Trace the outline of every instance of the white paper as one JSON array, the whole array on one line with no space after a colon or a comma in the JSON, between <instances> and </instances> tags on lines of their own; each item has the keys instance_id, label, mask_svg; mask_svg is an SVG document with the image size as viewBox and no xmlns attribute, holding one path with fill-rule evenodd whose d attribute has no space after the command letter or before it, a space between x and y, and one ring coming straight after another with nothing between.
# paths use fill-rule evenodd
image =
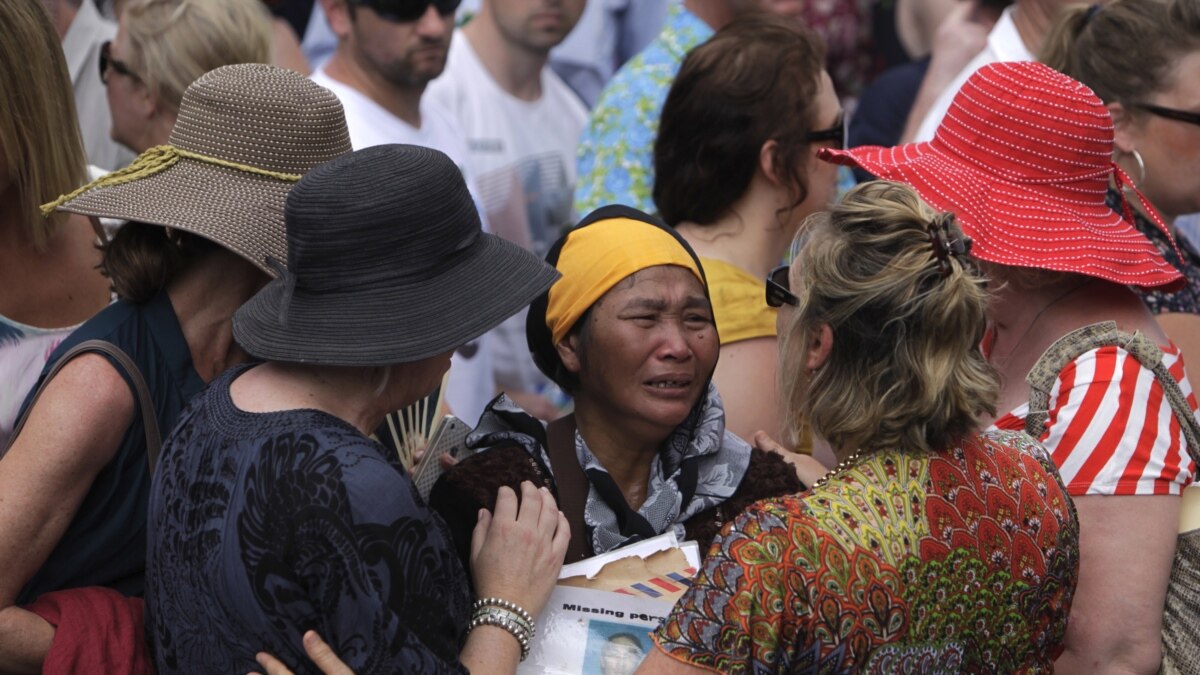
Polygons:
<instances>
[{"instance_id":1,"label":"white paper","mask_svg":"<svg viewBox=\"0 0 1200 675\"><path fill-rule=\"evenodd\" d=\"M649 634L671 611L674 603L610 592L561 586L557 586L552 593L538 622L536 639L531 647L530 655L518 668L517 675L627 675L633 672L652 647Z\"/></svg>"}]
</instances>

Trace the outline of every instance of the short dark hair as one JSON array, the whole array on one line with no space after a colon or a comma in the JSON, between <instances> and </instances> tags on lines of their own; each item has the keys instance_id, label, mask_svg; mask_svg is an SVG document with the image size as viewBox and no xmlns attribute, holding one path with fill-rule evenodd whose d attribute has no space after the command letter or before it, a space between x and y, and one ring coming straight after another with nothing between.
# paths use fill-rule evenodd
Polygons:
<instances>
[{"instance_id":1,"label":"short dark hair","mask_svg":"<svg viewBox=\"0 0 1200 675\"><path fill-rule=\"evenodd\" d=\"M687 55L667 96L654 149L655 177L653 197L661 217L672 226L687 220L701 225L713 223L746 191L758 165L760 147L773 138L778 144L774 158L777 171L792 192L793 206L803 202L807 194L804 167L809 144L805 137L812 130L815 101L823 72L824 48L819 38L798 22L767 13L756 13L737 19Z\"/></svg>"}]
</instances>

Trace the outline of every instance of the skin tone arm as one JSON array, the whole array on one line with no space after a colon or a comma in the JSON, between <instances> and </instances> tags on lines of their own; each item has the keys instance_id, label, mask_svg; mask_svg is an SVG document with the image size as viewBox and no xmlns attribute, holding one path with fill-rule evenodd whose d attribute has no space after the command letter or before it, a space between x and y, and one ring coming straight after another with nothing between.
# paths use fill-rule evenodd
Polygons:
<instances>
[{"instance_id":1,"label":"skin tone arm","mask_svg":"<svg viewBox=\"0 0 1200 675\"><path fill-rule=\"evenodd\" d=\"M1162 618L1167 586L1175 550L1181 499L1171 496L1086 496L1074 498L1080 525L1080 561L1079 578L1069 620L1065 652L1055 663L1056 673L1075 674L1156 673L1160 667Z\"/></svg>"},{"instance_id":2,"label":"skin tone arm","mask_svg":"<svg viewBox=\"0 0 1200 675\"><path fill-rule=\"evenodd\" d=\"M763 430L773 437L779 437L779 430L777 384L777 341L773 338L757 338L736 342L723 346L713 380L722 396L725 409L727 430L744 439L752 438L756 431Z\"/></svg>"},{"instance_id":3,"label":"skin tone arm","mask_svg":"<svg viewBox=\"0 0 1200 675\"><path fill-rule=\"evenodd\" d=\"M18 593L46 560L66 530L99 471L114 457L125 430L133 419L135 403L126 383L102 356L86 354L75 358L52 380L33 409L23 431L0 461L0 560L5 561L0 573L0 672L40 672L54 628L34 614L13 608Z\"/></svg>"},{"instance_id":4,"label":"skin tone arm","mask_svg":"<svg viewBox=\"0 0 1200 675\"><path fill-rule=\"evenodd\" d=\"M962 69L986 46L990 26L979 23L971 18L977 9L976 3L965 0L952 9L936 32L929 67L914 100L901 139L901 143L911 143L918 132L925 117L945 88L949 86Z\"/></svg>"},{"instance_id":5,"label":"skin tone arm","mask_svg":"<svg viewBox=\"0 0 1200 675\"><path fill-rule=\"evenodd\" d=\"M494 515L482 508L472 538L471 569L479 597L499 597L515 603L537 617L556 583L569 540L569 526L547 488L536 488L527 480L521 484L521 498L519 506L514 491L507 487L499 488ZM492 626L482 626L471 631L460 657L461 662L473 675L497 675L514 673L520 661L520 645L506 629ZM320 670L328 675L348 675L352 672L313 630L303 636L305 651ZM260 653L255 657L268 675L291 675L292 671L270 654Z\"/></svg>"}]
</instances>

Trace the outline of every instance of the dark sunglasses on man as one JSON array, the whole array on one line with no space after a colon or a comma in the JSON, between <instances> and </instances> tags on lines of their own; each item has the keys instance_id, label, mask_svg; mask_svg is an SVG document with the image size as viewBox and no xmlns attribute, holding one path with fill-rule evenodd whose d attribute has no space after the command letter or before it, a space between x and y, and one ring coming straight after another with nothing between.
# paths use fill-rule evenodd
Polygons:
<instances>
[{"instance_id":1,"label":"dark sunglasses on man","mask_svg":"<svg viewBox=\"0 0 1200 675\"><path fill-rule=\"evenodd\" d=\"M798 307L798 298L789 290L789 281L790 265L782 265L772 269L765 280L766 290L766 301L768 306L778 308L785 304Z\"/></svg>"},{"instance_id":2,"label":"dark sunglasses on man","mask_svg":"<svg viewBox=\"0 0 1200 675\"><path fill-rule=\"evenodd\" d=\"M388 21L400 23L407 23L415 21L425 14L429 6L433 5L439 14L443 16L452 15L457 9L460 4L461 0L350 0L353 4L370 8L382 18Z\"/></svg>"},{"instance_id":3,"label":"dark sunglasses on man","mask_svg":"<svg viewBox=\"0 0 1200 675\"><path fill-rule=\"evenodd\" d=\"M104 84L108 85L108 74L110 69L126 77L139 81L142 79L123 62L112 57L111 52L111 41L104 41L101 46L99 57L100 78Z\"/></svg>"}]
</instances>

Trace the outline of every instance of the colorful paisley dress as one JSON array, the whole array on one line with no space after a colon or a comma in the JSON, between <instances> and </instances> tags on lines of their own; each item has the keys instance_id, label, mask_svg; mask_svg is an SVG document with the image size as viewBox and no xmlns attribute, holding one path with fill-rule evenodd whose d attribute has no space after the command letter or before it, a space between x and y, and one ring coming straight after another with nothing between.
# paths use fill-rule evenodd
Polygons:
<instances>
[{"instance_id":1,"label":"colorful paisley dress","mask_svg":"<svg viewBox=\"0 0 1200 675\"><path fill-rule=\"evenodd\" d=\"M679 661L725 673L1051 672L1053 660L1061 651L1078 568L1078 525L1074 507L1043 448L1025 434L992 431L940 453L876 452L835 475L824 485L800 495L758 502L717 537L693 586L653 636L660 649Z\"/></svg>"}]
</instances>

